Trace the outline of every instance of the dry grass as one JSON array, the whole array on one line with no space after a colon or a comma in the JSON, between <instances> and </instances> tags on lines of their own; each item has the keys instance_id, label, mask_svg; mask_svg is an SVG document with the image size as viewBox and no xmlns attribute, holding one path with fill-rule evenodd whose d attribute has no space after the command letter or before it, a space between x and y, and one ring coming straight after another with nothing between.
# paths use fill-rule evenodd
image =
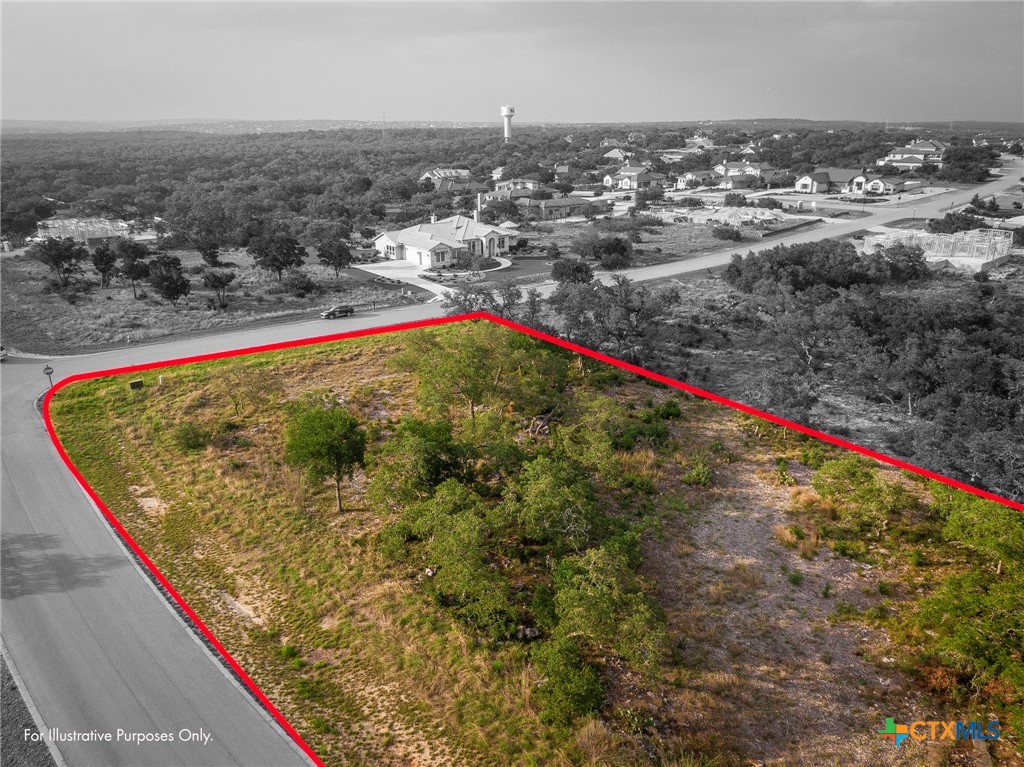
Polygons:
<instances>
[{"instance_id":1,"label":"dry grass","mask_svg":"<svg viewBox=\"0 0 1024 767\"><path fill-rule=\"evenodd\" d=\"M95 274L87 267L76 291L53 292L46 287L51 275L43 265L24 254L5 255L0 261L0 291L5 345L21 351L43 353L72 353L88 347L141 342L159 337L288 318L308 316L334 303L347 303L359 306L384 306L403 302L398 292L344 273L339 277L310 257L304 270L324 291L301 298L278 292L277 277L256 269L250 256L242 251L225 253L223 260L232 266L223 267L238 274L228 296L229 308L225 311L207 308L213 292L203 287L200 275L188 271L203 264L197 252L183 250L170 252L180 259L192 284L192 292L175 307L153 294L148 285L140 287L151 295L135 300L131 286L117 282L107 288L100 288Z\"/></svg>"}]
</instances>

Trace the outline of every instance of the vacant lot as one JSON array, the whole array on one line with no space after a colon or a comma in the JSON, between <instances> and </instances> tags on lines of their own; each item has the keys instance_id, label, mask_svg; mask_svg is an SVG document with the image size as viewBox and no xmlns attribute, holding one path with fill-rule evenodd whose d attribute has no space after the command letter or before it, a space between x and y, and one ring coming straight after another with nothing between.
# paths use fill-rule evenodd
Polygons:
<instances>
[{"instance_id":1,"label":"vacant lot","mask_svg":"<svg viewBox=\"0 0 1024 767\"><path fill-rule=\"evenodd\" d=\"M88 263L84 265L84 273L67 288L55 289L47 268L24 252L0 256L0 281L4 346L26 352L48 354L70 354L90 348L139 342L170 335L259 322L308 317L335 303L348 303L364 309L419 299L401 293L401 288L373 282L373 276L357 269L343 270L339 278L309 255L303 271L313 280L314 289L306 291L291 289L278 282L276 275L256 269L251 256L241 250L223 254L224 269L237 275L228 292L228 309L210 308L215 294L202 285L201 260L197 252L184 250L169 253L179 258L192 284L192 293L174 307L154 294L147 284L140 284L137 300L129 283L115 280L109 288L99 288L99 278Z\"/></svg>"},{"instance_id":2,"label":"vacant lot","mask_svg":"<svg viewBox=\"0 0 1024 767\"><path fill-rule=\"evenodd\" d=\"M906 572L899 544L858 548L827 527L839 501L825 501L808 484L839 454L728 410L558 352L486 322L448 326L186 366L143 376L145 388L131 393L123 376L80 383L56 393L52 411L61 440L90 483L175 586L328 765L749 765L862 765L973 764L962 748L914 743L895 751L874 733L889 715L944 719L975 712L975 705L930 698L909 673L915 663L890 638L880 618L912 614L914 599L934 588L940 570ZM285 431L294 408L342 407L366 425L367 464L341 485L343 513L336 512L333 483L314 482L284 460ZM920 514L927 487L866 465L855 474L885 488L907 486L891 515ZM473 364L489 386L470 397ZM956 569L958 554L946 547L938 557ZM625 612L593 612L608 600ZM567 642L581 653L559 655Z\"/></svg>"}]
</instances>

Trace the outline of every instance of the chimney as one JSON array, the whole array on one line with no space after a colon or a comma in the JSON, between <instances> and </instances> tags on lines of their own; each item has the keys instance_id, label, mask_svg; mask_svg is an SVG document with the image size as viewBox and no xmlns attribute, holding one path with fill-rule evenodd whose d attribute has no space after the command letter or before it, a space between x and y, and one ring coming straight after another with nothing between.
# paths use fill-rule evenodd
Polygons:
<instances>
[{"instance_id":1,"label":"chimney","mask_svg":"<svg viewBox=\"0 0 1024 767\"><path fill-rule=\"evenodd\" d=\"M477 201L476 210L479 211L482 209L483 203L483 194L480 192L478 192L477 197Z\"/></svg>"},{"instance_id":2,"label":"chimney","mask_svg":"<svg viewBox=\"0 0 1024 767\"><path fill-rule=\"evenodd\" d=\"M475 222L479 222L480 218L480 213L479 209L477 209L473 211L473 217Z\"/></svg>"},{"instance_id":3,"label":"chimney","mask_svg":"<svg viewBox=\"0 0 1024 767\"><path fill-rule=\"evenodd\" d=\"M437 223L437 215L433 213L430 217L430 223L432 224Z\"/></svg>"}]
</instances>

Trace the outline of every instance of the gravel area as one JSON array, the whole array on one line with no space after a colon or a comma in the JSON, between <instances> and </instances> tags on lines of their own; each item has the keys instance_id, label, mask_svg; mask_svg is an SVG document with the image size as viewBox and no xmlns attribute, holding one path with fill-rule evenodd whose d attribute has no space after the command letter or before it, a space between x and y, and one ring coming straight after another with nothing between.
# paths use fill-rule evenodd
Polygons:
<instances>
[{"instance_id":1,"label":"gravel area","mask_svg":"<svg viewBox=\"0 0 1024 767\"><path fill-rule=\"evenodd\" d=\"M35 733L39 732L5 661L0 658L0 670L2 670L2 695L0 695L0 766L5 767L57 767L46 745L41 741L27 741L24 736L24 731L28 729Z\"/></svg>"}]
</instances>

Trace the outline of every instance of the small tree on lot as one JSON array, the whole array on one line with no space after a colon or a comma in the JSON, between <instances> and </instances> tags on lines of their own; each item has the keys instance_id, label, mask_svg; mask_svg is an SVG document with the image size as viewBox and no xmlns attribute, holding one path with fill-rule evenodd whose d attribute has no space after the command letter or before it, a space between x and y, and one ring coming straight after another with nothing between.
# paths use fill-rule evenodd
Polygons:
<instances>
[{"instance_id":1,"label":"small tree on lot","mask_svg":"<svg viewBox=\"0 0 1024 767\"><path fill-rule=\"evenodd\" d=\"M180 260L176 257L161 255L154 259L150 265L148 279L151 285L160 297L170 302L175 307L178 300L188 295L191 290L191 283L183 272Z\"/></svg>"},{"instance_id":2,"label":"small tree on lot","mask_svg":"<svg viewBox=\"0 0 1024 767\"><path fill-rule=\"evenodd\" d=\"M284 455L285 461L289 466L304 469L312 482L322 482L327 479L334 480L338 514L342 511L340 485L343 479L351 478L357 466L363 466L366 440L366 435L355 415L341 408L326 408L315 405L296 411L292 416L286 429Z\"/></svg>"},{"instance_id":3,"label":"small tree on lot","mask_svg":"<svg viewBox=\"0 0 1024 767\"><path fill-rule=\"evenodd\" d=\"M73 276L82 272L81 262L89 255L86 248L76 244L74 240L70 238L59 239L53 238L46 238L43 242L32 246L29 251L29 255L41 261L56 277L61 287L66 287Z\"/></svg>"},{"instance_id":4,"label":"small tree on lot","mask_svg":"<svg viewBox=\"0 0 1024 767\"><path fill-rule=\"evenodd\" d=\"M724 196L723 205L727 207L742 207L746 205L746 197L740 193L730 192Z\"/></svg>"},{"instance_id":5,"label":"small tree on lot","mask_svg":"<svg viewBox=\"0 0 1024 767\"><path fill-rule=\"evenodd\" d=\"M198 244L196 248L202 259L209 267L216 267L220 265L220 251L219 246L216 242L208 241L203 241Z\"/></svg>"},{"instance_id":6,"label":"small tree on lot","mask_svg":"<svg viewBox=\"0 0 1024 767\"><path fill-rule=\"evenodd\" d=\"M335 274L336 280L340 275L340 270L347 268L352 264L353 260L352 255L347 245L338 239L321 243L318 249L318 256L320 263L333 269Z\"/></svg>"},{"instance_id":7,"label":"small tree on lot","mask_svg":"<svg viewBox=\"0 0 1024 767\"><path fill-rule=\"evenodd\" d=\"M560 284L566 283L585 284L589 284L593 279L593 271L589 264L581 260L575 259L567 259L559 261L555 264L552 270L552 277Z\"/></svg>"},{"instance_id":8,"label":"small tree on lot","mask_svg":"<svg viewBox=\"0 0 1024 767\"><path fill-rule=\"evenodd\" d=\"M227 307L226 295L229 285L237 278L234 272L208 270L203 273L203 282L204 286L214 291L219 306L222 310Z\"/></svg>"},{"instance_id":9,"label":"small tree on lot","mask_svg":"<svg viewBox=\"0 0 1024 767\"><path fill-rule=\"evenodd\" d=\"M632 263L632 243L623 238L611 237L603 240L600 257L600 264L608 270L626 268Z\"/></svg>"},{"instance_id":10,"label":"small tree on lot","mask_svg":"<svg viewBox=\"0 0 1024 767\"><path fill-rule=\"evenodd\" d=\"M94 251L91 258L94 269L100 275L101 287L109 287L112 276L117 272L116 267L117 255L108 245L104 244L97 247Z\"/></svg>"},{"instance_id":11,"label":"small tree on lot","mask_svg":"<svg viewBox=\"0 0 1024 767\"><path fill-rule=\"evenodd\" d=\"M133 298L138 298L137 286L140 281L146 279L149 275L149 265L146 260L150 253L146 246L132 241L121 241L115 245L115 250L120 260L119 274L130 282L133 290Z\"/></svg>"},{"instance_id":12,"label":"small tree on lot","mask_svg":"<svg viewBox=\"0 0 1024 767\"><path fill-rule=\"evenodd\" d=\"M285 271L302 266L306 251L294 238L283 234L279 234L253 239L246 251L252 255L257 266L262 269L276 273L280 282Z\"/></svg>"}]
</instances>

